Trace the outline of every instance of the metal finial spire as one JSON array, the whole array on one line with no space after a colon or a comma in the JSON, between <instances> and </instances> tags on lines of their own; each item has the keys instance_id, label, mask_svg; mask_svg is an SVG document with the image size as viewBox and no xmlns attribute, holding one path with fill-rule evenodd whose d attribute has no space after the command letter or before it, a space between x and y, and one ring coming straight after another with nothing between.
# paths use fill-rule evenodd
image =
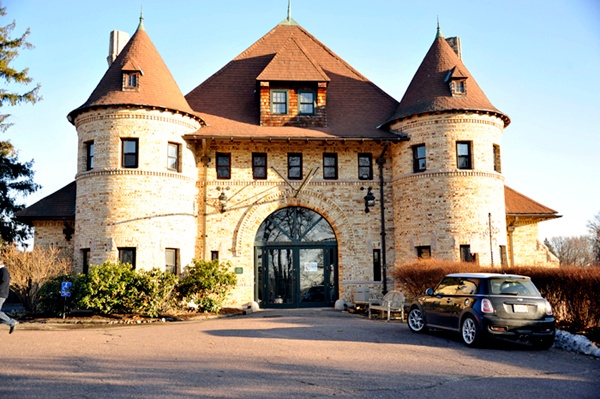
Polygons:
<instances>
[{"instance_id":1,"label":"metal finial spire","mask_svg":"<svg viewBox=\"0 0 600 399\"><path fill-rule=\"evenodd\" d=\"M441 31L439 19L439 15L437 18L437 28L436 39L439 38L444 38L444 37Z\"/></svg>"},{"instance_id":2,"label":"metal finial spire","mask_svg":"<svg viewBox=\"0 0 600 399\"><path fill-rule=\"evenodd\" d=\"M143 6L141 6L140 11L139 25L138 28L140 30L145 30L143 23L144 18L143 15Z\"/></svg>"},{"instance_id":3,"label":"metal finial spire","mask_svg":"<svg viewBox=\"0 0 600 399\"><path fill-rule=\"evenodd\" d=\"M288 7L287 16L287 20L290 21L292 20L292 13L291 0L288 0Z\"/></svg>"}]
</instances>

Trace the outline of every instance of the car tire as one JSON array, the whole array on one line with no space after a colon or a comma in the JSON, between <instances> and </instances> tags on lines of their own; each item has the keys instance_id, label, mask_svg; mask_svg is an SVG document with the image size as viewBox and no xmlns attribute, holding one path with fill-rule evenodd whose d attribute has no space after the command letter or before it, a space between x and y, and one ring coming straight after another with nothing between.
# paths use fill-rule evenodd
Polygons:
<instances>
[{"instance_id":1,"label":"car tire","mask_svg":"<svg viewBox=\"0 0 600 399\"><path fill-rule=\"evenodd\" d=\"M413 332L418 333L426 331L427 329L422 311L417 307L413 307L409 312L407 320L408 328Z\"/></svg>"},{"instance_id":2,"label":"car tire","mask_svg":"<svg viewBox=\"0 0 600 399\"><path fill-rule=\"evenodd\" d=\"M535 349L542 350L547 350L551 348L553 346L554 342L554 337L545 337L543 338L539 338L533 341L532 344Z\"/></svg>"},{"instance_id":3,"label":"car tire","mask_svg":"<svg viewBox=\"0 0 600 399\"><path fill-rule=\"evenodd\" d=\"M482 332L477 322L473 316L468 315L463 319L460 330L462 339L465 344L470 347L475 347L481 344L482 340Z\"/></svg>"}]
</instances>

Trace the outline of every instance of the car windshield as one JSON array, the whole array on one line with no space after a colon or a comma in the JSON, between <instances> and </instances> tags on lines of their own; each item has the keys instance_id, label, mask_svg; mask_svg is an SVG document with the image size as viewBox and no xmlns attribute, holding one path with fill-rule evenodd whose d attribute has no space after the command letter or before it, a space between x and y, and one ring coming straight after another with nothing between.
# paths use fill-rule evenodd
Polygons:
<instances>
[{"instance_id":1,"label":"car windshield","mask_svg":"<svg viewBox=\"0 0 600 399\"><path fill-rule=\"evenodd\" d=\"M507 278L495 278L489 280L490 294L503 295L540 296L539 292L533 283L529 279Z\"/></svg>"}]
</instances>

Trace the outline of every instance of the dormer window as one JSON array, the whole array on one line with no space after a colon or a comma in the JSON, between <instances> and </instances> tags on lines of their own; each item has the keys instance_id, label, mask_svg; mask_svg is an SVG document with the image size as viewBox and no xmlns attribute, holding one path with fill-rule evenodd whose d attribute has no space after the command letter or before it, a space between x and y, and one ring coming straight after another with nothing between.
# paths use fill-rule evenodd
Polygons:
<instances>
[{"instance_id":1,"label":"dormer window","mask_svg":"<svg viewBox=\"0 0 600 399\"><path fill-rule=\"evenodd\" d=\"M311 114L311 115L315 113L315 92L311 91L301 90L298 94L298 100L299 114Z\"/></svg>"},{"instance_id":2,"label":"dormer window","mask_svg":"<svg viewBox=\"0 0 600 399\"><path fill-rule=\"evenodd\" d=\"M452 96L466 96L466 80L469 77L456 66L450 70L449 70L444 81L449 84L450 91Z\"/></svg>"},{"instance_id":3,"label":"dormer window","mask_svg":"<svg viewBox=\"0 0 600 399\"><path fill-rule=\"evenodd\" d=\"M139 91L139 72L124 72L123 75L123 91Z\"/></svg>"},{"instance_id":4,"label":"dormer window","mask_svg":"<svg viewBox=\"0 0 600 399\"><path fill-rule=\"evenodd\" d=\"M143 76L143 72L140 66L133 60L128 60L122 68L123 77L122 84L122 91L139 91L140 87L140 77Z\"/></svg>"},{"instance_id":5,"label":"dormer window","mask_svg":"<svg viewBox=\"0 0 600 399\"><path fill-rule=\"evenodd\" d=\"M271 90L271 114L288 114L288 90Z\"/></svg>"},{"instance_id":6,"label":"dormer window","mask_svg":"<svg viewBox=\"0 0 600 399\"><path fill-rule=\"evenodd\" d=\"M466 82L465 78L460 80L454 80L450 83L452 95L460 96L461 95L465 95L466 93Z\"/></svg>"}]
</instances>

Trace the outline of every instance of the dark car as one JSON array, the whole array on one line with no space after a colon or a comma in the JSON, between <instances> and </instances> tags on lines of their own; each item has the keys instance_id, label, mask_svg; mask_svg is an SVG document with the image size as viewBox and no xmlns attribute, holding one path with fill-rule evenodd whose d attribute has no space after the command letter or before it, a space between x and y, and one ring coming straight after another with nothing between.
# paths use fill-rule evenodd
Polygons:
<instances>
[{"instance_id":1,"label":"dark car","mask_svg":"<svg viewBox=\"0 0 600 399\"><path fill-rule=\"evenodd\" d=\"M555 322L551 306L547 300L543 298L529 277L518 275L483 273L458 273L446 275L435 289L428 288L424 296L417 297L411 305L408 317L408 326L412 332L422 332L430 328L449 330L459 332L465 344L469 346L476 346L489 338L497 338L528 342L538 349L548 349L553 345L555 334Z\"/></svg>"}]
</instances>

